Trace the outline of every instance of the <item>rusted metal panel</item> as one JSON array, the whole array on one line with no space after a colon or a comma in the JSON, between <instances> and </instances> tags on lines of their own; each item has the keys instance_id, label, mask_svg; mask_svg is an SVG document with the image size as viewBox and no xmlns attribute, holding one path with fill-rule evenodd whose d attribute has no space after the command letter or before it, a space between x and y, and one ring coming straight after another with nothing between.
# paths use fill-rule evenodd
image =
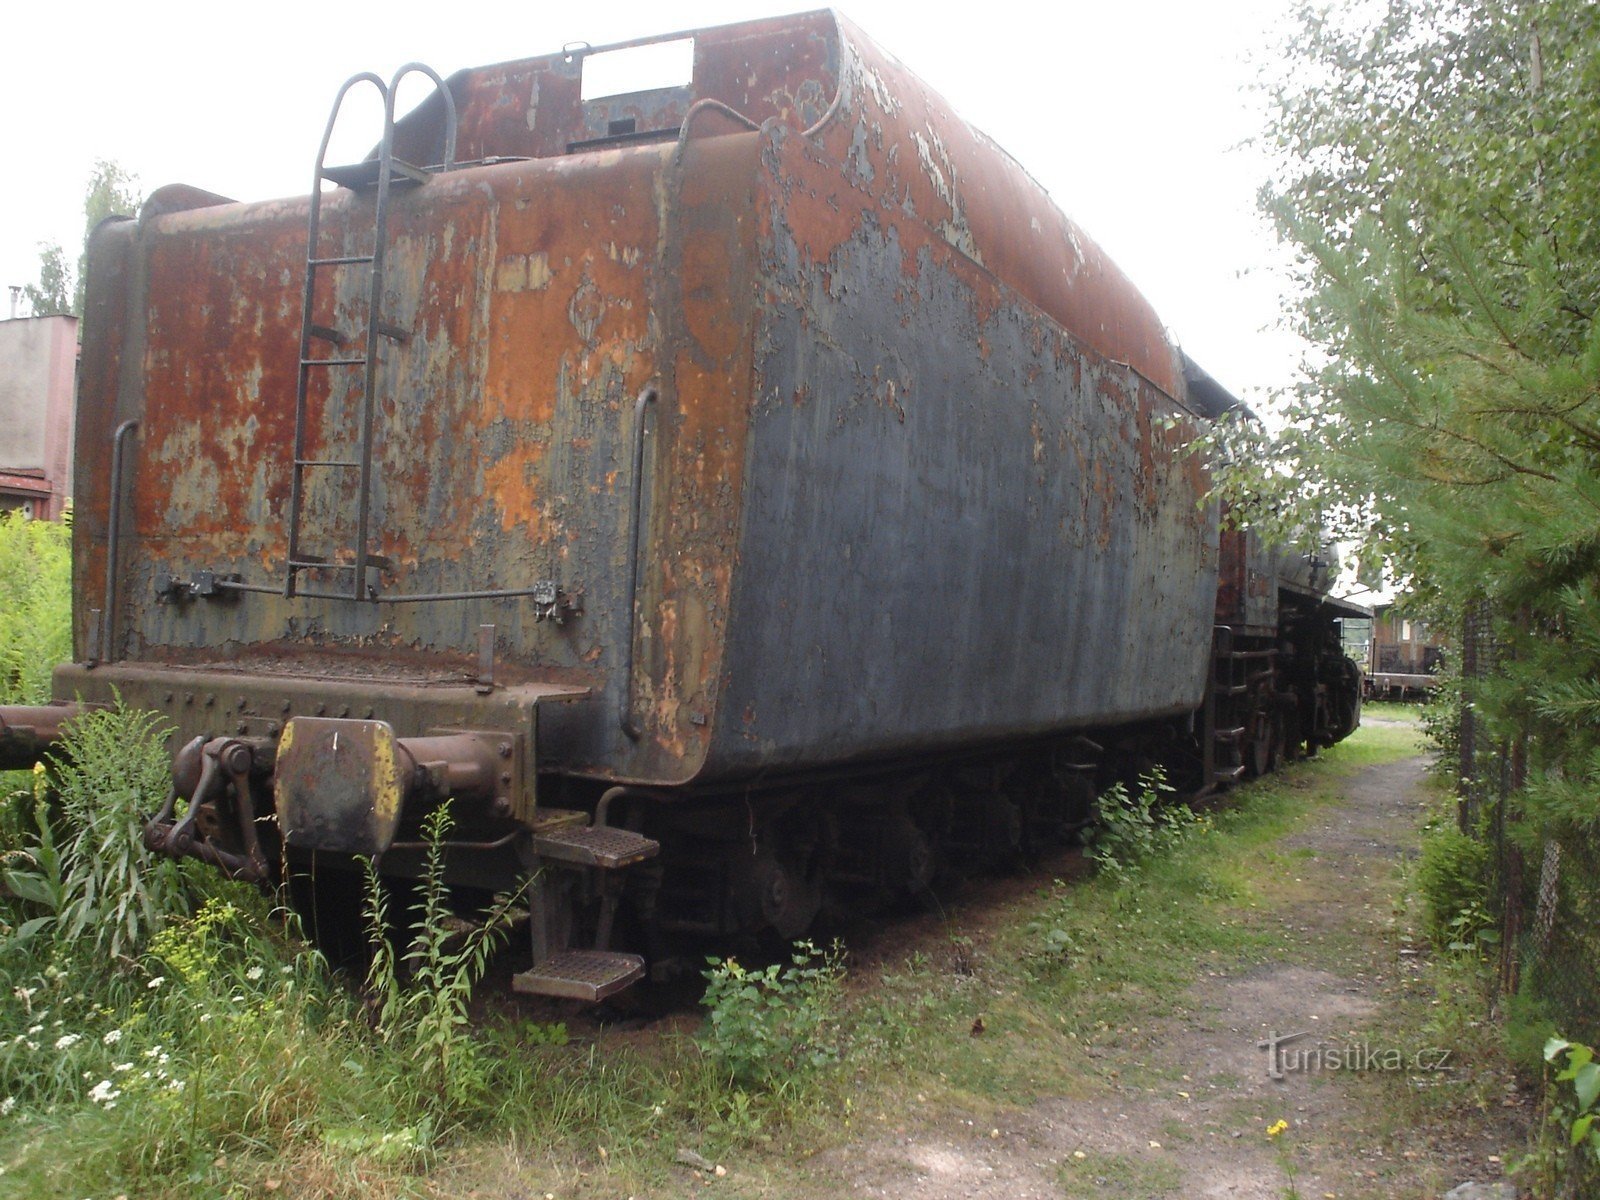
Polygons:
<instances>
[{"instance_id":1,"label":"rusted metal panel","mask_svg":"<svg viewBox=\"0 0 1600 1200\"><path fill-rule=\"evenodd\" d=\"M802 129L820 121L836 93L839 44L833 12L822 11L634 40L602 48L609 51L693 37L696 47L691 85L583 101L581 84L588 48L465 70L447 80L458 109L457 159L467 161L494 156L554 157L567 154L571 146L615 135L615 124L632 122L634 136L663 133L672 141L694 102L714 98L758 124L771 118ZM396 153L417 164L438 162L443 144L443 103L432 97L397 125Z\"/></svg>"},{"instance_id":2,"label":"rusted metal panel","mask_svg":"<svg viewBox=\"0 0 1600 1200\"><path fill-rule=\"evenodd\" d=\"M1197 464L1181 450L1195 429L1181 405L1127 367L1108 362L951 244L942 225L885 210L859 195L826 149L774 132L763 204L763 269L768 293L756 342L762 347L736 592L729 636L729 685L718 726L717 763L728 770L877 755L1190 710L1201 700L1214 587L1215 526Z\"/></svg>"},{"instance_id":3,"label":"rusted metal panel","mask_svg":"<svg viewBox=\"0 0 1600 1200\"><path fill-rule=\"evenodd\" d=\"M1277 569L1280 555L1263 549L1258 533L1249 529L1226 528L1220 533L1219 574L1216 604L1216 622L1231 626L1239 634L1254 636L1271 636L1277 631L1279 603Z\"/></svg>"}]
</instances>

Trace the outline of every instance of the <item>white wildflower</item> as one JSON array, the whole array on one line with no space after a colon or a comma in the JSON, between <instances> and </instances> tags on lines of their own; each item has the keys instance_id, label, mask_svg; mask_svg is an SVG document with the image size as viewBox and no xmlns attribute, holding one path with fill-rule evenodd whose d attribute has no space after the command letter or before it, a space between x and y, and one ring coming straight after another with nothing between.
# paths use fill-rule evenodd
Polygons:
<instances>
[{"instance_id":1,"label":"white wildflower","mask_svg":"<svg viewBox=\"0 0 1600 1200\"><path fill-rule=\"evenodd\" d=\"M0 1117L8 1116L15 1108L17 1102L15 1096L8 1096L0 1101Z\"/></svg>"},{"instance_id":2,"label":"white wildflower","mask_svg":"<svg viewBox=\"0 0 1600 1200\"><path fill-rule=\"evenodd\" d=\"M91 1101L108 1107L121 1095L121 1091L115 1087L111 1080L107 1079L97 1084L89 1091L88 1096Z\"/></svg>"},{"instance_id":3,"label":"white wildflower","mask_svg":"<svg viewBox=\"0 0 1600 1200\"><path fill-rule=\"evenodd\" d=\"M37 992L37 988L16 987L13 992L14 997L26 1004L27 1004Z\"/></svg>"},{"instance_id":4,"label":"white wildflower","mask_svg":"<svg viewBox=\"0 0 1600 1200\"><path fill-rule=\"evenodd\" d=\"M147 988L152 990L160 988L163 984L165 980L165 976L156 976L147 983Z\"/></svg>"},{"instance_id":5,"label":"white wildflower","mask_svg":"<svg viewBox=\"0 0 1600 1200\"><path fill-rule=\"evenodd\" d=\"M121 1063L113 1064L113 1071L119 1073L124 1073L133 1069L133 1065L130 1061L126 1063Z\"/></svg>"},{"instance_id":6,"label":"white wildflower","mask_svg":"<svg viewBox=\"0 0 1600 1200\"><path fill-rule=\"evenodd\" d=\"M252 982L259 981L262 977L264 972L262 965L256 964L247 969L245 973L246 978Z\"/></svg>"},{"instance_id":7,"label":"white wildflower","mask_svg":"<svg viewBox=\"0 0 1600 1200\"><path fill-rule=\"evenodd\" d=\"M120 1040L123 1032L119 1029L113 1029L108 1031L103 1035L102 1039L103 1045L110 1046L117 1044Z\"/></svg>"},{"instance_id":8,"label":"white wildflower","mask_svg":"<svg viewBox=\"0 0 1600 1200\"><path fill-rule=\"evenodd\" d=\"M53 1047L57 1050L64 1050L69 1048L76 1043L81 1040L81 1035L74 1033L70 1033L60 1036L55 1042Z\"/></svg>"},{"instance_id":9,"label":"white wildflower","mask_svg":"<svg viewBox=\"0 0 1600 1200\"><path fill-rule=\"evenodd\" d=\"M43 1031L44 1026L41 1024L33 1024L27 1031L28 1035L35 1035Z\"/></svg>"}]
</instances>

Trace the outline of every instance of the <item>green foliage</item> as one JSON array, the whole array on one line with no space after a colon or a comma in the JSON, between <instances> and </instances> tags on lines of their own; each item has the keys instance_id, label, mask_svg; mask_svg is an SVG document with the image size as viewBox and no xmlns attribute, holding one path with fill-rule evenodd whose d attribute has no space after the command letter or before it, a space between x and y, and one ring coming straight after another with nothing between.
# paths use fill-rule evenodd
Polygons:
<instances>
[{"instance_id":1,"label":"green foliage","mask_svg":"<svg viewBox=\"0 0 1600 1200\"><path fill-rule=\"evenodd\" d=\"M1469 0L1377 6L1350 2L1306 5L1264 85L1270 116L1265 140L1279 162L1263 199L1285 238L1300 249L1301 329L1322 351L1276 433L1245 421L1226 422L1214 440L1223 494L1264 531L1318 517L1390 564L1390 578L1408 578L1457 616L1468 599L1487 595L1509 611L1582 578L1597 558L1600 505L1600 339L1592 319L1600 284L1600 228L1589 200L1600 174L1600 154L1589 134L1600 77L1600 10L1579 0Z\"/></svg>"},{"instance_id":2,"label":"green foliage","mask_svg":"<svg viewBox=\"0 0 1600 1200\"><path fill-rule=\"evenodd\" d=\"M40 246L40 275L38 283L25 286L24 295L34 316L83 315L86 278L87 243L95 228L108 217L114 215L132 216L138 212L141 202L136 177L113 160L97 160L93 166L86 190L84 205L84 240L75 271L68 265L66 253L59 244L47 243Z\"/></svg>"},{"instance_id":3,"label":"green foliage","mask_svg":"<svg viewBox=\"0 0 1600 1200\"><path fill-rule=\"evenodd\" d=\"M1140 778L1138 790L1132 794L1120 780L1099 797L1096 807L1098 822L1086 832L1087 854L1101 871L1120 877L1137 871L1142 864L1211 828L1208 819L1193 812L1187 805L1172 801L1175 790L1167 781L1163 770L1158 767Z\"/></svg>"},{"instance_id":4,"label":"green foliage","mask_svg":"<svg viewBox=\"0 0 1600 1200\"><path fill-rule=\"evenodd\" d=\"M1457 943L1475 943L1478 934L1493 924L1485 909L1488 896L1489 851L1483 842L1463 834L1453 824L1426 830L1417 867L1417 885L1424 904L1424 930L1435 944L1454 948Z\"/></svg>"},{"instance_id":5,"label":"green foliage","mask_svg":"<svg viewBox=\"0 0 1600 1200\"><path fill-rule=\"evenodd\" d=\"M1503 809L1508 834L1532 850L1554 837L1593 832L1600 820L1600 347L1600 226L1592 199L1600 182L1600 147L1592 133L1600 107L1600 8L1586 0L1441 0L1304 2L1262 82L1269 116L1264 141L1277 158L1263 204L1298 256L1298 327L1315 346L1297 393L1282 400L1280 428L1225 421L1208 441L1221 493L1234 514L1269 536L1315 517L1414 592L1426 621L1459 629L1468 613L1492 617L1490 678L1466 680L1458 703L1474 713L1477 745L1516 763L1504 781L1523 789ZM1442 895L1433 933L1448 942L1474 942L1483 904Z\"/></svg>"},{"instance_id":6,"label":"green foliage","mask_svg":"<svg viewBox=\"0 0 1600 1200\"><path fill-rule=\"evenodd\" d=\"M837 946L825 952L804 941L795 944L790 962L750 971L733 959L712 959L704 977L709 981L702 1002L709 1010L708 1023L698 1043L737 1089L774 1089L799 1075L837 1060L842 1052L839 1012L843 974L843 956Z\"/></svg>"},{"instance_id":7,"label":"green foliage","mask_svg":"<svg viewBox=\"0 0 1600 1200\"><path fill-rule=\"evenodd\" d=\"M409 943L398 956L391 940L387 897L374 863L367 861L365 915L373 955L366 981L379 1035L413 1063L414 1071L397 1081L424 1111L437 1106L448 1108L482 1100L486 1081L478 1043L471 1037L467 1004L495 948L503 941L518 894L499 897L484 920L463 933L453 926L445 875L445 846L452 823L447 804L427 816L423 832L428 848L421 885L421 903L409 930Z\"/></svg>"},{"instance_id":8,"label":"green foliage","mask_svg":"<svg viewBox=\"0 0 1600 1200\"><path fill-rule=\"evenodd\" d=\"M40 704L50 699L50 673L57 664L71 658L71 564L70 531L63 523L23 519L17 512L0 512L0 704Z\"/></svg>"},{"instance_id":9,"label":"green foliage","mask_svg":"<svg viewBox=\"0 0 1600 1200\"><path fill-rule=\"evenodd\" d=\"M58 944L71 943L71 952L100 960L133 955L173 916L187 913L195 892L189 868L163 856L151 856L142 843L143 824L162 804L170 787L170 764L165 742L171 729L159 715L127 707L119 700L112 708L88 712L68 724L50 774L58 801L67 865L64 894L55 932Z\"/></svg>"},{"instance_id":10,"label":"green foliage","mask_svg":"<svg viewBox=\"0 0 1600 1200\"><path fill-rule=\"evenodd\" d=\"M1544 1130L1532 1153L1514 1168L1518 1180L1532 1186L1536 1195L1565 1198L1591 1196L1600 1184L1600 1129L1596 1123L1600 1115L1600 1067L1590 1046L1553 1036L1543 1046L1543 1062L1556 1069L1553 1077L1547 1077Z\"/></svg>"},{"instance_id":11,"label":"green foliage","mask_svg":"<svg viewBox=\"0 0 1600 1200\"><path fill-rule=\"evenodd\" d=\"M101 970L137 955L168 919L186 914L211 880L188 865L149 855L142 843L143 822L162 804L170 785L165 739L168 729L158 715L129 708L120 702L109 708L90 711L69 723L48 770L36 768L34 790L10 796L0 830L6 834L2 874L10 900L0 911L5 934L0 953L31 952L28 945L46 934L50 955Z\"/></svg>"},{"instance_id":12,"label":"green foliage","mask_svg":"<svg viewBox=\"0 0 1600 1200\"><path fill-rule=\"evenodd\" d=\"M0 962L18 953L27 954L34 939L51 934L66 903L66 869L52 823L45 769L41 763L34 768L32 789L13 793L0 802Z\"/></svg>"},{"instance_id":13,"label":"green foliage","mask_svg":"<svg viewBox=\"0 0 1600 1200\"><path fill-rule=\"evenodd\" d=\"M1556 1083L1571 1083L1573 1095L1569 1098L1563 1094L1552 1106L1552 1117L1560 1124L1567 1127L1571 1147L1587 1149L1600 1162L1600 1130L1594 1127L1600 1111L1600 1064L1595 1063L1593 1050L1585 1045L1552 1038L1544 1048L1544 1061L1554 1064L1565 1059L1565 1066L1553 1077Z\"/></svg>"}]
</instances>

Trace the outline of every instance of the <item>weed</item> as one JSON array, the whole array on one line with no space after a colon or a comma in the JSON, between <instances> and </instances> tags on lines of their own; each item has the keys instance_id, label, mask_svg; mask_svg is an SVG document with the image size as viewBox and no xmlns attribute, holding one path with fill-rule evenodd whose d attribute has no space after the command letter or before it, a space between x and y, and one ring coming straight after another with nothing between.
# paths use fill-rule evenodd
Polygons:
<instances>
[{"instance_id":1,"label":"weed","mask_svg":"<svg viewBox=\"0 0 1600 1200\"><path fill-rule=\"evenodd\" d=\"M1120 780L1097 799L1098 823L1088 831L1088 855L1103 872L1121 876L1137 871L1146 861L1210 828L1210 820L1193 812L1187 805L1171 801L1176 790L1167 782L1164 772L1158 767L1140 777L1138 791L1132 794Z\"/></svg>"},{"instance_id":2,"label":"weed","mask_svg":"<svg viewBox=\"0 0 1600 1200\"><path fill-rule=\"evenodd\" d=\"M421 883L421 906L411 926L408 946L398 958L390 938L386 895L375 865L367 860L365 916L372 945L372 959L366 982L380 1036L413 1062L418 1071L397 1081L419 1101L424 1112L439 1104L451 1107L481 1101L485 1079L479 1045L470 1034L467 1007L472 991L509 926L511 910L521 892L499 897L484 920L457 941L451 928L444 865L444 848L452 823L447 804L427 816L422 834L428 846Z\"/></svg>"},{"instance_id":3,"label":"weed","mask_svg":"<svg viewBox=\"0 0 1600 1200\"><path fill-rule=\"evenodd\" d=\"M794 1075L836 1061L841 1053L838 1009L843 971L842 953L836 945L825 952L804 941L795 944L790 962L749 971L734 959L710 959L703 1003L710 1011L700 1046L737 1089L770 1089Z\"/></svg>"},{"instance_id":4,"label":"weed","mask_svg":"<svg viewBox=\"0 0 1600 1200\"><path fill-rule=\"evenodd\" d=\"M50 774L59 799L67 862L65 891L56 929L58 942L70 942L73 950L107 960L134 955L169 918L187 913L193 898L202 887L190 865L148 855L141 841L144 822L160 805L169 787L169 764L164 742L171 730L159 715L127 707L119 700L111 708L90 711L68 723Z\"/></svg>"},{"instance_id":5,"label":"weed","mask_svg":"<svg viewBox=\"0 0 1600 1200\"><path fill-rule=\"evenodd\" d=\"M36 766L32 791L10 796L4 823L10 844L0 865L7 891L13 899L9 935L0 946L13 953L44 937L52 954L101 970L131 961L168 920L187 913L193 900L211 885L202 872L164 858L150 858L141 841L144 820L167 793L168 767L163 741L168 730L157 715L130 708L119 702L107 709L90 711L68 723L48 770Z\"/></svg>"},{"instance_id":6,"label":"weed","mask_svg":"<svg viewBox=\"0 0 1600 1200\"><path fill-rule=\"evenodd\" d=\"M1551 1036L1543 1049L1543 1060L1557 1071L1552 1078L1547 1078L1544 1129L1530 1154L1516 1165L1515 1174L1531 1185L1537 1195L1565 1198L1592 1196L1600 1182L1600 1069L1591 1046Z\"/></svg>"},{"instance_id":7,"label":"weed","mask_svg":"<svg viewBox=\"0 0 1600 1200\"><path fill-rule=\"evenodd\" d=\"M1425 831L1416 871L1417 885L1424 903L1424 930L1436 945L1465 949L1474 946L1485 933L1492 932L1493 919L1486 910L1489 851L1483 843L1462 833L1451 824Z\"/></svg>"}]
</instances>

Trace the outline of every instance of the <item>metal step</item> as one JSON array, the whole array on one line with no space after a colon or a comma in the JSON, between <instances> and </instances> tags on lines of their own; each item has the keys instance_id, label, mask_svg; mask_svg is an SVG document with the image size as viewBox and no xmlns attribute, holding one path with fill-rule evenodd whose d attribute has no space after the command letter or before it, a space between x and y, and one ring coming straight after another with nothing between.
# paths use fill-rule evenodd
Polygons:
<instances>
[{"instance_id":1,"label":"metal step","mask_svg":"<svg viewBox=\"0 0 1600 1200\"><path fill-rule=\"evenodd\" d=\"M1231 744L1238 743L1244 736L1246 732L1246 726L1239 726L1230 728L1215 730L1214 741L1221 744Z\"/></svg>"},{"instance_id":2,"label":"metal step","mask_svg":"<svg viewBox=\"0 0 1600 1200\"><path fill-rule=\"evenodd\" d=\"M383 169L379 159L368 159L356 163L333 167L323 167L320 171L321 178L329 180L341 187L353 190L361 190L376 187ZM389 179L391 184L418 184L426 182L431 175L423 168L392 158L389 162Z\"/></svg>"},{"instance_id":3,"label":"metal step","mask_svg":"<svg viewBox=\"0 0 1600 1200\"><path fill-rule=\"evenodd\" d=\"M566 950L527 971L516 975L512 979L513 990L520 993L573 999L592 1003L603 1000L644 977L644 960L639 955L597 950Z\"/></svg>"},{"instance_id":4,"label":"metal step","mask_svg":"<svg viewBox=\"0 0 1600 1200\"><path fill-rule=\"evenodd\" d=\"M1229 783L1236 782L1245 775L1246 767L1242 764L1235 767L1227 768L1218 768L1214 770L1214 781L1220 783Z\"/></svg>"},{"instance_id":5,"label":"metal step","mask_svg":"<svg viewBox=\"0 0 1600 1200\"><path fill-rule=\"evenodd\" d=\"M659 842L631 831L605 826L583 826L555 830L535 835L534 850L540 857L575 865L605 869L619 869L655 856L659 851Z\"/></svg>"}]
</instances>

